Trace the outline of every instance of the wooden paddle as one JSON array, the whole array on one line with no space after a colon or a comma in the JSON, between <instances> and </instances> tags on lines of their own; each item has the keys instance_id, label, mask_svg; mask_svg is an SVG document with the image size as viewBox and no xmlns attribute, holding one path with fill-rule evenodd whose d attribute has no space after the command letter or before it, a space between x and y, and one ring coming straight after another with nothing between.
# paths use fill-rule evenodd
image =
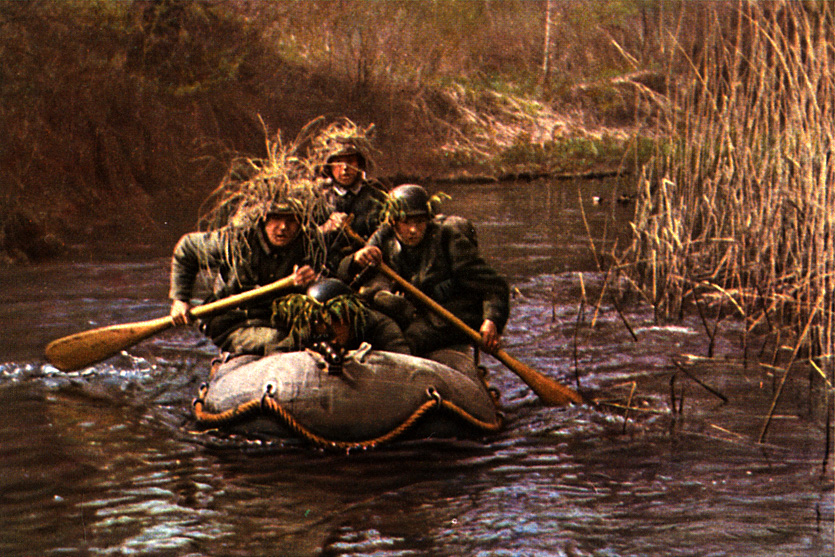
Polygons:
<instances>
[{"instance_id":1,"label":"wooden paddle","mask_svg":"<svg viewBox=\"0 0 835 557\"><path fill-rule=\"evenodd\" d=\"M162 331L174 326L173 318L168 316L146 321L114 325L94 329L78 333L52 341L46 346L45 355L50 364L63 371L73 371L108 358L133 345ZM207 317L233 308L261 297L284 290L294 285L293 277L289 276L267 285L203 305L197 306L190 311L190 315L195 318Z\"/></svg>"},{"instance_id":2,"label":"wooden paddle","mask_svg":"<svg viewBox=\"0 0 835 557\"><path fill-rule=\"evenodd\" d=\"M418 300L438 315L470 337L483 351L494 356L524 381L546 404L554 406L564 406L570 403L582 404L586 402L578 392L547 377L514 358L502 349L494 351L489 350L485 344L480 333L476 331L399 275L385 263L381 262L378 267L381 272L395 282L407 293ZM365 241L349 227L344 227L345 232L355 241L365 243Z\"/></svg>"}]
</instances>

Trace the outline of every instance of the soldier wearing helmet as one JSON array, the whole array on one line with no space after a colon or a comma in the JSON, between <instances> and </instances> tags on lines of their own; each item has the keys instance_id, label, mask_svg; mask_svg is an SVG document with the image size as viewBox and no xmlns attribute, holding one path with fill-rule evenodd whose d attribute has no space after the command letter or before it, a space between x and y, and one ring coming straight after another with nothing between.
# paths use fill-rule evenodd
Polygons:
<instances>
[{"instance_id":1,"label":"soldier wearing helmet","mask_svg":"<svg viewBox=\"0 0 835 557\"><path fill-rule=\"evenodd\" d=\"M479 254L474 226L469 221L460 217L436 215L434 207L438 198L431 198L425 189L419 185L407 184L394 188L389 194L384 212L386 221L372 236L365 247L342 260L339 273L345 279L352 277L362 268L384 262L401 276L481 334L488 348L495 351L500 345L500 335L509 315L509 285ZM427 310L403 304L406 300L381 291L374 294L373 299L381 311L396 307L393 317L415 313L414 319L400 323L414 355L425 355L444 347L469 343L466 335Z\"/></svg>"},{"instance_id":2,"label":"soldier wearing helmet","mask_svg":"<svg viewBox=\"0 0 835 557\"><path fill-rule=\"evenodd\" d=\"M336 141L322 168L322 192L328 202L332 212L328 221L323 228L325 232L340 228L348 216L352 215L352 228L364 238L368 238L380 224L380 213L386 197L384 192L366 179L368 159L360 148L349 138Z\"/></svg>"},{"instance_id":3,"label":"soldier wearing helmet","mask_svg":"<svg viewBox=\"0 0 835 557\"><path fill-rule=\"evenodd\" d=\"M401 330L392 319L367 307L343 281L333 278L325 278L314 283L302 294L291 294L274 301L272 319L275 327L288 331L288 335L278 346L279 350L298 350L319 343L326 343L338 351L357 349L366 341L373 349L408 354L410 350Z\"/></svg>"},{"instance_id":4,"label":"soldier wearing helmet","mask_svg":"<svg viewBox=\"0 0 835 557\"><path fill-rule=\"evenodd\" d=\"M246 291L292 275L296 286L301 289L310 284L320 271L317 254L326 253L317 234L304 234L302 220L303 208L301 200L289 197L267 207L252 226L229 226L209 232L195 232L184 235L175 246L172 260L170 297L172 301L170 314L176 325L192 322L190 314L192 293L199 271L208 271L214 280L213 292L206 301L216 300ZM200 323L200 328L223 351L235 353L263 354L272 350L288 333L271 326L272 299L254 301L249 305L210 318Z\"/></svg>"}]
</instances>

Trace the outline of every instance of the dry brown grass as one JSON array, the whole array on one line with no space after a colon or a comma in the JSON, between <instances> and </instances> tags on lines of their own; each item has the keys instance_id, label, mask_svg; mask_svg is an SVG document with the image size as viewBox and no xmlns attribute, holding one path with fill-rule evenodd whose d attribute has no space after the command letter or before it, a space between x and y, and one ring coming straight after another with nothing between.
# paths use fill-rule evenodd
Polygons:
<instances>
[{"instance_id":1,"label":"dry brown grass","mask_svg":"<svg viewBox=\"0 0 835 557\"><path fill-rule=\"evenodd\" d=\"M765 335L770 356L787 370L799 358L811 358L831 387L835 336L835 191L835 104L835 12L831 3L741 2L730 20L713 11L701 51L690 59L690 82L673 98L658 133L669 140L661 144L640 180L633 242L622 270L653 303L658 319L678 316L688 304L696 305L711 336L721 316L732 313L745 320L748 334Z\"/></svg>"}]
</instances>

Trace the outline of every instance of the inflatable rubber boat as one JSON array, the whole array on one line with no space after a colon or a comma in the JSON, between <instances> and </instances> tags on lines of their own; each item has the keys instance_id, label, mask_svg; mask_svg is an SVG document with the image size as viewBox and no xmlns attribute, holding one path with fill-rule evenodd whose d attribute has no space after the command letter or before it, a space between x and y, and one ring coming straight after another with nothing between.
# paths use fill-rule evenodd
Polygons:
<instances>
[{"instance_id":1,"label":"inflatable rubber boat","mask_svg":"<svg viewBox=\"0 0 835 557\"><path fill-rule=\"evenodd\" d=\"M321 447L340 450L374 447L398 439L433 438L475 438L497 431L503 426L497 391L486 384L484 368L477 366L472 355L457 349L445 349L429 355L430 359L373 350L364 345L356 350L341 355L315 350L272 354L264 357L238 356L213 366L209 381L202 386L193 404L195 418L200 429L240 434L261 439L298 438Z\"/></svg>"}]
</instances>

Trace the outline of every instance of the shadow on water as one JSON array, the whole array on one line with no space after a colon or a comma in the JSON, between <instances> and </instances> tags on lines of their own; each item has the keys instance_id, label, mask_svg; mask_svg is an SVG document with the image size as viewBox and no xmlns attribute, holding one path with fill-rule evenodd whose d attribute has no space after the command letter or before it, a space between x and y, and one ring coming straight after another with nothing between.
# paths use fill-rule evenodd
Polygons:
<instances>
[{"instance_id":1,"label":"shadow on water","mask_svg":"<svg viewBox=\"0 0 835 557\"><path fill-rule=\"evenodd\" d=\"M42 362L40 354L47 341L88 327L154 318L167 312L167 260L53 265L0 270L0 313L6 326L0 347L0 549L1 555L659 555L831 555L833 550L833 490L831 457L825 469L824 410L811 403L809 376L791 376L766 444L754 443L773 391L774 377L758 368L743 369L738 362L688 360L688 372L726 397L723 402L673 366L671 356L705 353L706 340L695 319L669 326L654 324L650 310L637 304L624 310L639 339L635 342L612 307L603 304L592 329L593 309L587 307L577 330L581 271L589 298L600 292L602 279L588 249L586 221L602 251L625 233L630 207L595 204L591 198L608 194L610 183L507 183L449 188L445 211L474 219L483 253L514 285L513 314L504 337L507 351L540 371L572 386L576 380L602 404L598 407L546 408L515 375L489 359L490 382L500 390L507 420L505 430L481 441L411 442L347 455L324 452L292 442L227 448L191 431L190 402L206 375L214 349L192 329L170 330L105 362L74 373L61 373ZM715 353L731 357L740 356L739 326L726 322ZM579 209L580 191L585 202L586 223Z\"/></svg>"}]
</instances>

